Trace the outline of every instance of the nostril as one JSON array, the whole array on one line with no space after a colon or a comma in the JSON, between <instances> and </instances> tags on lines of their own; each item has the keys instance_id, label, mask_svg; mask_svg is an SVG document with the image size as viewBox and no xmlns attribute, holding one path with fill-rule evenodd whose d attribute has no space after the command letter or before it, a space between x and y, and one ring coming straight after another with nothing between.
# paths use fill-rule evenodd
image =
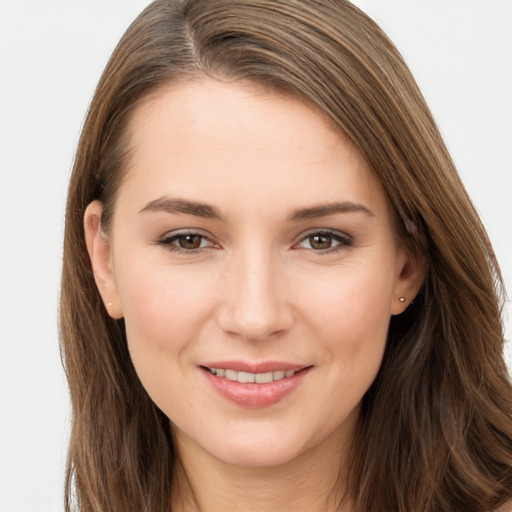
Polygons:
<instances>
[{"instance_id":1,"label":"nostril","mask_svg":"<svg viewBox=\"0 0 512 512\"><path fill-rule=\"evenodd\" d=\"M236 336L248 341L261 341L274 336L278 336L290 329L293 324L295 316L290 307L284 293L285 287L279 286L279 282L270 264L265 264L265 271L261 270L264 263L251 261L245 261L239 272L234 272L227 278L223 302L218 311L218 323L222 330L232 336ZM259 265L258 271L247 267L253 265Z\"/></svg>"}]
</instances>

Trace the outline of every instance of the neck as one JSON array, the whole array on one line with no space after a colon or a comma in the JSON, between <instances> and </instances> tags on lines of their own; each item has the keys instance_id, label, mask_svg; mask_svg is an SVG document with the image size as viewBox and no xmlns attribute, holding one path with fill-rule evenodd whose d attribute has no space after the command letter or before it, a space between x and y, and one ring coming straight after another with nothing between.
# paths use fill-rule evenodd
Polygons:
<instances>
[{"instance_id":1,"label":"neck","mask_svg":"<svg viewBox=\"0 0 512 512\"><path fill-rule=\"evenodd\" d=\"M351 509L346 500L341 499L345 488L346 478L347 442L341 444L335 432L319 446L302 454L291 461L277 466L263 467L234 466L208 455L196 444L180 432L174 432L174 439L179 455L176 465L175 477L173 485L173 511L182 512L224 512L228 510L236 510L240 512L276 512L284 510L292 510L296 512L349 512Z\"/></svg>"}]
</instances>

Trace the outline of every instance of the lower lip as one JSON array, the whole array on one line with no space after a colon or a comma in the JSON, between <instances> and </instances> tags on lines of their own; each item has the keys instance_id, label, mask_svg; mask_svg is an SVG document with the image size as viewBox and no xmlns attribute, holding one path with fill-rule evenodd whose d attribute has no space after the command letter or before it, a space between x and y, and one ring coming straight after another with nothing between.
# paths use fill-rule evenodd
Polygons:
<instances>
[{"instance_id":1,"label":"lower lip","mask_svg":"<svg viewBox=\"0 0 512 512\"><path fill-rule=\"evenodd\" d=\"M206 377L217 392L227 399L241 406L252 408L260 408L269 406L275 404L294 391L300 384L311 368L311 367L299 371L295 375L280 380L262 384L252 383L241 383L217 376L207 370L203 369L202 370Z\"/></svg>"}]
</instances>

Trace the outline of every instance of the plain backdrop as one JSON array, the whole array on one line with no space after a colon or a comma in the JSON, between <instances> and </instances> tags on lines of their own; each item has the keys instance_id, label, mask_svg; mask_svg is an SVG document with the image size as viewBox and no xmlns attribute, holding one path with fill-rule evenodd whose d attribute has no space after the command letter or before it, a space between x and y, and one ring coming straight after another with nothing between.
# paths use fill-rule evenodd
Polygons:
<instances>
[{"instance_id":1,"label":"plain backdrop","mask_svg":"<svg viewBox=\"0 0 512 512\"><path fill-rule=\"evenodd\" d=\"M111 51L132 19L150 2L143 0L0 0L0 343L0 512L61 512L63 476L70 413L66 385L58 350L57 309L64 208L67 183L79 132L93 90ZM403 53L424 92L469 191L489 231L509 289L512 283L512 0L360 0L355 2L379 22ZM511 319L506 321L508 339L512 336Z\"/></svg>"}]
</instances>

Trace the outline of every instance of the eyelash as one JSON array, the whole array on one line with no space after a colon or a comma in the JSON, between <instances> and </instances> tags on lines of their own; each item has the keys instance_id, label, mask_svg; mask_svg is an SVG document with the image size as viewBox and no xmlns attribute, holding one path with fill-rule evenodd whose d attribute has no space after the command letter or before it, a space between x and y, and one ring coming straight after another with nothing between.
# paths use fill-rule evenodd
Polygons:
<instances>
[{"instance_id":1,"label":"eyelash","mask_svg":"<svg viewBox=\"0 0 512 512\"><path fill-rule=\"evenodd\" d=\"M177 242L180 238L184 238L188 236L195 237L199 237L203 240L207 240L212 244L206 247L215 247L215 244L211 240L211 239L200 233L191 231L189 232L180 232L169 236L165 236L158 240L157 239L157 244L162 246L171 252L175 252L183 254L193 254L200 253L204 247L200 247L196 249L186 249L178 246L172 242Z\"/></svg>"},{"instance_id":2,"label":"eyelash","mask_svg":"<svg viewBox=\"0 0 512 512\"><path fill-rule=\"evenodd\" d=\"M312 231L305 235L301 239L294 247L296 247L310 239L314 237L323 237L330 238L334 241L339 242L337 245L330 247L326 249L318 250L306 248L306 249L311 250L317 254L321 255L325 255L344 250L352 246L353 246L354 242L353 238L346 234L338 231L324 230L317 231Z\"/></svg>"},{"instance_id":3,"label":"eyelash","mask_svg":"<svg viewBox=\"0 0 512 512\"><path fill-rule=\"evenodd\" d=\"M191 231L177 233L169 236L165 236L157 240L157 244L163 246L169 251L184 254L196 254L202 252L203 248L215 247L215 244L206 236L197 232ZM298 243L294 244L293 248L300 249L301 244L314 237L324 237L340 243L328 248L316 250L312 248L304 248L312 251L320 255L325 255L340 251L352 246L354 242L351 236L341 232L328 230L320 230L318 231L312 231L302 237ZM188 249L180 247L174 243L187 236L192 237L200 237L202 241L207 240L212 245L201 246L195 249Z\"/></svg>"}]
</instances>

